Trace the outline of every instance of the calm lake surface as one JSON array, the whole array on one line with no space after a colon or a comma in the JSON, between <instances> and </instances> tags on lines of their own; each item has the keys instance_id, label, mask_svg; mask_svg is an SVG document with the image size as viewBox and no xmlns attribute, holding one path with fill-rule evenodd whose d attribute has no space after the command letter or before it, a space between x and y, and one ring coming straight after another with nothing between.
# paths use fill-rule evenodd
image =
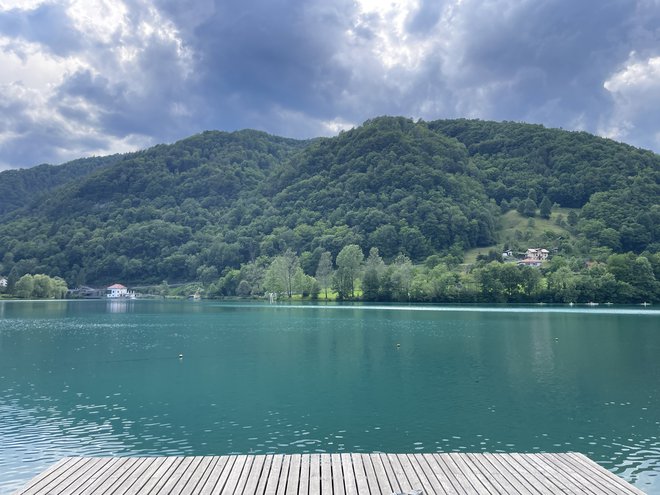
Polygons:
<instances>
[{"instance_id":1,"label":"calm lake surface","mask_svg":"<svg viewBox=\"0 0 660 495\"><path fill-rule=\"evenodd\" d=\"M660 310L638 308L490 307L279 305L200 302L17 301L0 303L0 493L9 493L64 455L203 455L235 453L365 452L580 451L648 493L660 493Z\"/></svg>"}]
</instances>

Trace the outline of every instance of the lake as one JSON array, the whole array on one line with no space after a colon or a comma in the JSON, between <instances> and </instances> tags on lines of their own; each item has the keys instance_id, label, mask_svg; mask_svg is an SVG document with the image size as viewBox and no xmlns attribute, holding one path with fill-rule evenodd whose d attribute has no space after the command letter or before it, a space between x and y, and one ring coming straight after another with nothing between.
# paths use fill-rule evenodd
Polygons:
<instances>
[{"instance_id":1,"label":"lake","mask_svg":"<svg viewBox=\"0 0 660 495\"><path fill-rule=\"evenodd\" d=\"M0 301L0 493L9 493L64 455L213 455L236 453L369 452L580 452L649 493L660 493L660 310L639 307L599 308L546 306L520 307L433 306L303 305L139 300L123 302L95 301Z\"/></svg>"}]
</instances>

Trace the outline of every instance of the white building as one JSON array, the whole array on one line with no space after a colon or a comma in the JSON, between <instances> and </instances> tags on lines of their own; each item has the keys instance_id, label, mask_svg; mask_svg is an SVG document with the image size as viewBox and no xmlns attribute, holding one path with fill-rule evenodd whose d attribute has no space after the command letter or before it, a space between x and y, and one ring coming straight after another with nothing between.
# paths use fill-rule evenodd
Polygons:
<instances>
[{"instance_id":1,"label":"white building","mask_svg":"<svg viewBox=\"0 0 660 495\"><path fill-rule=\"evenodd\" d=\"M3 277L0 277L0 287L5 288L8 286L8 282L7 278Z\"/></svg>"},{"instance_id":2,"label":"white building","mask_svg":"<svg viewBox=\"0 0 660 495\"><path fill-rule=\"evenodd\" d=\"M529 248L526 252L525 258L533 260L543 261L547 260L549 254L548 250L540 248Z\"/></svg>"},{"instance_id":3,"label":"white building","mask_svg":"<svg viewBox=\"0 0 660 495\"><path fill-rule=\"evenodd\" d=\"M136 294L132 291L129 291L128 288L120 284L116 284L109 286L106 290L106 298L134 298Z\"/></svg>"}]
</instances>

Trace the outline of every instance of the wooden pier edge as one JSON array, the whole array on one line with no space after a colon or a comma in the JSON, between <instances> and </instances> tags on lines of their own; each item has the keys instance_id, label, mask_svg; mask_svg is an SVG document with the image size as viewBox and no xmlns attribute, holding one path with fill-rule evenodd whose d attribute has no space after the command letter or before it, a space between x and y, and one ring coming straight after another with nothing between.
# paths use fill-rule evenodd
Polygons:
<instances>
[{"instance_id":1,"label":"wooden pier edge","mask_svg":"<svg viewBox=\"0 0 660 495\"><path fill-rule=\"evenodd\" d=\"M373 453L233 455L221 456L169 457L72 457L64 458L30 481L13 495L77 495L81 494L116 495L209 495L213 494L272 495L363 495L411 493L459 495L466 494L584 494L635 495L643 492L600 466L582 454L569 452L540 454L484 453L393 454Z\"/></svg>"}]
</instances>

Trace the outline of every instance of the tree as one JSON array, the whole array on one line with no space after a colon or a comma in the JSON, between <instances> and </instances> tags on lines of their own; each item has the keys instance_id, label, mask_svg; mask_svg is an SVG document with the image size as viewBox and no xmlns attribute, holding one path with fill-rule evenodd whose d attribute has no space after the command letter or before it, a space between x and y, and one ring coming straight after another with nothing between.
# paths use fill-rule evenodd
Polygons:
<instances>
[{"instance_id":1,"label":"tree","mask_svg":"<svg viewBox=\"0 0 660 495\"><path fill-rule=\"evenodd\" d=\"M527 200L521 201L517 209L520 214L524 216L531 217L535 216L537 207L536 202L529 197Z\"/></svg>"},{"instance_id":2,"label":"tree","mask_svg":"<svg viewBox=\"0 0 660 495\"><path fill-rule=\"evenodd\" d=\"M61 299L65 298L68 290L68 287L65 280L60 277L51 278L51 297Z\"/></svg>"},{"instance_id":3,"label":"tree","mask_svg":"<svg viewBox=\"0 0 660 495\"><path fill-rule=\"evenodd\" d=\"M548 290L555 302L562 302L567 303L576 301L578 295L577 288L578 276L572 272L568 266L563 265L548 275L547 282Z\"/></svg>"},{"instance_id":4,"label":"tree","mask_svg":"<svg viewBox=\"0 0 660 495\"><path fill-rule=\"evenodd\" d=\"M383 261L379 254L378 248L372 247L370 250L369 255L365 263L365 270L362 283L363 299L369 301L374 301L379 298L380 286L380 279L385 266Z\"/></svg>"},{"instance_id":5,"label":"tree","mask_svg":"<svg viewBox=\"0 0 660 495\"><path fill-rule=\"evenodd\" d=\"M237 295L241 297L246 297L250 296L252 289L249 283L245 280L241 280L236 290Z\"/></svg>"},{"instance_id":6,"label":"tree","mask_svg":"<svg viewBox=\"0 0 660 495\"><path fill-rule=\"evenodd\" d=\"M321 255L319 261L316 271L316 279L318 283L325 293L325 298L327 301L328 295L328 288L331 282L332 278L333 270L331 253L325 250Z\"/></svg>"},{"instance_id":7,"label":"tree","mask_svg":"<svg viewBox=\"0 0 660 495\"><path fill-rule=\"evenodd\" d=\"M544 196L544 197L539 206L541 218L548 219L550 218L552 209L552 203L548 197L549 196Z\"/></svg>"},{"instance_id":8,"label":"tree","mask_svg":"<svg viewBox=\"0 0 660 495\"><path fill-rule=\"evenodd\" d=\"M284 293L291 299L295 286L295 277L298 270L302 271L299 264L299 259L292 250L288 249L284 254L275 258L267 270L264 285L268 291L278 293Z\"/></svg>"},{"instance_id":9,"label":"tree","mask_svg":"<svg viewBox=\"0 0 660 495\"><path fill-rule=\"evenodd\" d=\"M335 287L338 293L339 298L342 299L355 296L355 287L354 282L357 277L364 258L363 253L359 245L351 244L344 247L339 253L336 260L337 266L337 270L335 274Z\"/></svg>"},{"instance_id":10,"label":"tree","mask_svg":"<svg viewBox=\"0 0 660 495\"><path fill-rule=\"evenodd\" d=\"M197 270L197 278L205 285L209 285L218 278L218 271L215 266L211 266L201 265Z\"/></svg>"},{"instance_id":11,"label":"tree","mask_svg":"<svg viewBox=\"0 0 660 495\"><path fill-rule=\"evenodd\" d=\"M22 298L29 298L32 296L34 287L34 281L33 276L29 274L25 274L16 282L14 291L17 297Z\"/></svg>"},{"instance_id":12,"label":"tree","mask_svg":"<svg viewBox=\"0 0 660 495\"><path fill-rule=\"evenodd\" d=\"M578 221L578 217L574 210L571 210L567 215L567 221L570 226L574 227L577 225Z\"/></svg>"},{"instance_id":13,"label":"tree","mask_svg":"<svg viewBox=\"0 0 660 495\"><path fill-rule=\"evenodd\" d=\"M391 276L394 292L395 299L400 300L410 300L411 283L414 275L412 262L406 255L399 255L395 260L393 267L394 269Z\"/></svg>"}]
</instances>

